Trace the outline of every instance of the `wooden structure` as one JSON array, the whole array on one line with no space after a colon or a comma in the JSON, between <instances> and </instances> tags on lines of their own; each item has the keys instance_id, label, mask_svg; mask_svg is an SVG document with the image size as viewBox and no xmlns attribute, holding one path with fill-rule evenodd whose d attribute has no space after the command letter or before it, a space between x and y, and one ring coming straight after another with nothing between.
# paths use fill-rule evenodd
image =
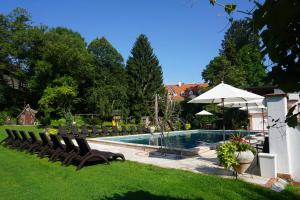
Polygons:
<instances>
[{"instance_id":1,"label":"wooden structure","mask_svg":"<svg viewBox=\"0 0 300 200\"><path fill-rule=\"evenodd\" d=\"M23 125L33 125L36 119L35 114L38 112L32 109L31 108L29 104L27 104L24 108L22 112L18 115L17 120L18 118L18 124Z\"/></svg>"}]
</instances>

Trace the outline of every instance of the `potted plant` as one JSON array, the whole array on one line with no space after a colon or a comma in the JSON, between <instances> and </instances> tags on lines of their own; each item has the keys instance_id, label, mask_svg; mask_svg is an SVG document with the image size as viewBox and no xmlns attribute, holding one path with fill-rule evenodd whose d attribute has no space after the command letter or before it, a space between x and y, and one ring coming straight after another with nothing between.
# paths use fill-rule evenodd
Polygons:
<instances>
[{"instance_id":1,"label":"potted plant","mask_svg":"<svg viewBox=\"0 0 300 200\"><path fill-rule=\"evenodd\" d=\"M254 148L242 138L239 136L235 136L231 138L231 141L226 142L221 145L217 148L217 155L220 162L225 168L229 168L231 167L239 174L243 174L250 166L254 158L254 156L256 152Z\"/></svg>"}]
</instances>

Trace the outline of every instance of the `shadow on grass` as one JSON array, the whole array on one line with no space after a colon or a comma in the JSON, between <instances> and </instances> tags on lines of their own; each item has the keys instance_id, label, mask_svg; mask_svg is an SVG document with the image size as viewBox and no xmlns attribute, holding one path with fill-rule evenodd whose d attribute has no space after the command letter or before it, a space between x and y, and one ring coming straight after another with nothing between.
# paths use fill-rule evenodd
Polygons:
<instances>
[{"instance_id":1,"label":"shadow on grass","mask_svg":"<svg viewBox=\"0 0 300 200\"><path fill-rule=\"evenodd\" d=\"M161 196L149 193L150 192L142 191L129 191L129 192L122 194L116 194L113 196L112 197L96 198L93 200L189 200L187 199L180 198L165 196ZM200 200L203 198L196 198Z\"/></svg>"}]
</instances>

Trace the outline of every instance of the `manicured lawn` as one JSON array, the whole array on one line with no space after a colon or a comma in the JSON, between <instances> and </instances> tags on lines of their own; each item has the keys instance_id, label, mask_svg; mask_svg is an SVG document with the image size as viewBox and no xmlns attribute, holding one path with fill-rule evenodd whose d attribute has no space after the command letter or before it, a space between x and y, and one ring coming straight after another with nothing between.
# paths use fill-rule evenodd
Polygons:
<instances>
[{"instance_id":1,"label":"manicured lawn","mask_svg":"<svg viewBox=\"0 0 300 200\"><path fill-rule=\"evenodd\" d=\"M0 147L0 199L91 199L95 200L100 199L112 200L117 199L153 199L157 200L170 199L174 200L189 199L271 199L300 199L300 189L289 185L285 191L278 193L272 191L258 186L246 183L242 181L225 179L219 177L197 174L180 170L166 169L127 161L123 162L119 161L113 162L109 165L101 164L85 167L79 171L75 171L75 166L64 167L60 165L60 162L50 163L46 158L40 159L35 155L31 155L1 146ZM3 139L3 127L0 128L1 134L0 139ZM26 129L33 130L32 126Z\"/></svg>"}]
</instances>

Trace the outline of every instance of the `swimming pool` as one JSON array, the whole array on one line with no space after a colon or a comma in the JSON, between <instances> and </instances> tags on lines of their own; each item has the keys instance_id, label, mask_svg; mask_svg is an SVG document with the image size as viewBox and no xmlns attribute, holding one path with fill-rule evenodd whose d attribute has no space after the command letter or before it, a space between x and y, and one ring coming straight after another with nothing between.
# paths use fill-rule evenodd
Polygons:
<instances>
[{"instance_id":1,"label":"swimming pool","mask_svg":"<svg viewBox=\"0 0 300 200\"><path fill-rule=\"evenodd\" d=\"M237 131L231 131L225 130L227 131L205 130L194 130L190 131L176 131L170 132L165 134L163 138L160 133L154 133L153 135L149 134L134 135L122 136L117 136L113 137L101 138L101 140L105 140L117 142L145 145L158 146L162 144L167 147L177 148L184 149L189 149L203 145L215 144L223 140L223 132L225 135L225 140L227 140L234 134L240 133L243 137L250 134L254 134L257 132Z\"/></svg>"}]
</instances>

